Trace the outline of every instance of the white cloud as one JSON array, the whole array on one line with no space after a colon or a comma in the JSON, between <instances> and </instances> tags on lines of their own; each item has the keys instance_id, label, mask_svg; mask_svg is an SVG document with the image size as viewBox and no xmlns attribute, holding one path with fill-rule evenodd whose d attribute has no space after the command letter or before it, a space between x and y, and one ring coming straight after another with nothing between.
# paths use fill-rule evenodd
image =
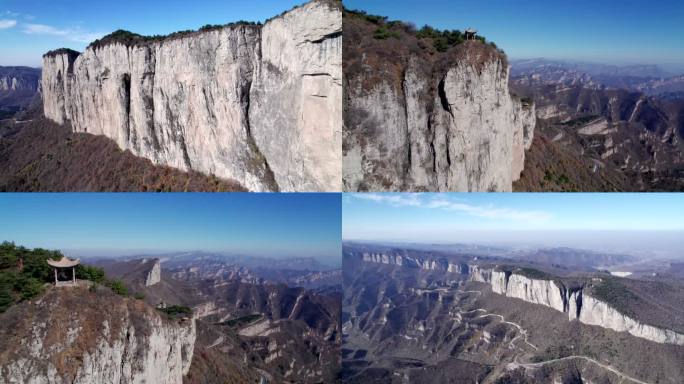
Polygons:
<instances>
[{"instance_id":1,"label":"white cloud","mask_svg":"<svg viewBox=\"0 0 684 384\"><path fill-rule=\"evenodd\" d=\"M551 219L551 214L543 211L529 210L521 210L497 207L491 205L483 206L470 204L445 198L444 195L438 195L430 199L424 198L421 194L411 193L396 195L373 193L365 193L361 194L352 194L353 198L387 204L398 207L415 207L431 209L436 209L461 212L472 216L493 219L499 219L530 222L544 222Z\"/></svg>"},{"instance_id":2,"label":"white cloud","mask_svg":"<svg viewBox=\"0 0 684 384\"><path fill-rule=\"evenodd\" d=\"M6 19L0 19L0 30L5 29L7 29L15 27L17 25L17 21L16 20Z\"/></svg>"},{"instance_id":3,"label":"white cloud","mask_svg":"<svg viewBox=\"0 0 684 384\"><path fill-rule=\"evenodd\" d=\"M27 34L46 35L61 37L71 41L84 43L88 43L101 37L105 34L99 33L86 32L78 28L72 28L62 29L47 25L27 23L23 25L23 32Z\"/></svg>"}]
</instances>

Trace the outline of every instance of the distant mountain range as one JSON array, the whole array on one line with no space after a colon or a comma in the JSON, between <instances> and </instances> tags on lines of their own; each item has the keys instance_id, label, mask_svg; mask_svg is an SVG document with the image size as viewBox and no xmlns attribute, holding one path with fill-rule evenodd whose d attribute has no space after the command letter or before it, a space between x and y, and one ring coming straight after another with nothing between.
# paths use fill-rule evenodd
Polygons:
<instances>
[{"instance_id":1,"label":"distant mountain range","mask_svg":"<svg viewBox=\"0 0 684 384\"><path fill-rule=\"evenodd\" d=\"M667 71L656 65L629 65L621 66L604 64L554 60L540 58L538 59L515 60L511 61L511 77L520 82L525 82L529 85L554 84L562 84L568 86L580 85L585 88L596 89L621 89L638 91L650 96L666 95L671 98L684 91L684 73L679 73Z\"/></svg>"},{"instance_id":2,"label":"distant mountain range","mask_svg":"<svg viewBox=\"0 0 684 384\"><path fill-rule=\"evenodd\" d=\"M257 284L285 284L309 289L330 288L338 289L341 285L341 273L338 267L329 266L320 262L316 258L306 257L284 258L283 259L242 256L200 251L147 255L137 255L114 258L92 258L84 257L84 259L91 259L94 264L101 266L134 264L142 260L159 260L163 265L165 269L174 271L174 278L182 280L199 278L225 281L238 280L244 283Z\"/></svg>"},{"instance_id":3,"label":"distant mountain range","mask_svg":"<svg viewBox=\"0 0 684 384\"><path fill-rule=\"evenodd\" d=\"M541 59L512 61L510 86L513 93L529 98L535 102L537 118L533 143L526 156L526 163L520 181L513 187L519 191L676 191L684 189L682 139L684 132L684 75L671 73L652 65L612 66Z\"/></svg>"},{"instance_id":4,"label":"distant mountain range","mask_svg":"<svg viewBox=\"0 0 684 384\"><path fill-rule=\"evenodd\" d=\"M40 90L41 68L19 67L6 67L0 66L0 120L9 117L21 110L26 108L33 102Z\"/></svg>"}]
</instances>

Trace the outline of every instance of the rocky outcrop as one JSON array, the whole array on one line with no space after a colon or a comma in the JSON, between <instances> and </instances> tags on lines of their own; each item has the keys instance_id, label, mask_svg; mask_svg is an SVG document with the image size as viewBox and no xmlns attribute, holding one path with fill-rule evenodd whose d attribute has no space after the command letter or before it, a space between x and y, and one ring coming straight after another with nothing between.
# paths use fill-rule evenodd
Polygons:
<instances>
[{"instance_id":1,"label":"rocky outcrop","mask_svg":"<svg viewBox=\"0 0 684 384\"><path fill-rule=\"evenodd\" d=\"M21 91L37 92L39 89L41 72L39 68L19 67L6 67L0 66L0 92Z\"/></svg>"},{"instance_id":2,"label":"rocky outcrop","mask_svg":"<svg viewBox=\"0 0 684 384\"><path fill-rule=\"evenodd\" d=\"M505 270L497 268L488 268L475 264L451 264L444 260L425 258L416 263L404 263L401 256L372 253L362 253L362 259L366 262L393 264L399 266L413 265L423 269L429 269L468 275L469 280L489 284L493 292L508 297L520 299L533 304L542 305L567 314L570 321L577 320L585 324L598 326L620 332L627 332L634 336L661 343L684 345L684 335L671 330L648 325L622 313L608 303L594 297L586 290L584 285L569 286L558 280L544 277L540 272L532 271L541 277L531 277L521 270Z\"/></svg>"},{"instance_id":3,"label":"rocky outcrop","mask_svg":"<svg viewBox=\"0 0 684 384\"><path fill-rule=\"evenodd\" d=\"M153 286L161 281L161 268L159 259L152 260L153 264L151 269L146 272L145 277L145 286Z\"/></svg>"},{"instance_id":4,"label":"rocky outcrop","mask_svg":"<svg viewBox=\"0 0 684 384\"><path fill-rule=\"evenodd\" d=\"M340 5L335 1L315 0L260 25L235 24L219 28L126 44L112 37L102 43L93 44L80 54L62 50L45 54L43 69L44 109L45 116L59 123L70 122L74 131L104 135L113 139L120 147L157 163L236 180L250 190L313 191L335 191L341 189L341 80L342 25Z\"/></svg>"},{"instance_id":5,"label":"rocky outcrop","mask_svg":"<svg viewBox=\"0 0 684 384\"><path fill-rule=\"evenodd\" d=\"M345 99L345 133L343 151L343 183L346 191L386 191L399 190L422 191L511 191L513 182L519 178L524 164L525 150L531 146L536 121L534 104L522 101L510 94L508 86L509 69L504 55L490 47L475 41L471 41L454 48L455 52L437 64L411 53L400 75L386 74L381 59L368 58L358 63L351 59L350 68L367 68L349 76Z\"/></svg>"},{"instance_id":6,"label":"rocky outcrop","mask_svg":"<svg viewBox=\"0 0 684 384\"><path fill-rule=\"evenodd\" d=\"M172 320L138 300L123 298L106 291L81 288L53 288L41 298L33 302L16 306L2 316L0 364L0 382L7 383L148 383L181 384L190 367L196 334L194 319Z\"/></svg>"}]
</instances>

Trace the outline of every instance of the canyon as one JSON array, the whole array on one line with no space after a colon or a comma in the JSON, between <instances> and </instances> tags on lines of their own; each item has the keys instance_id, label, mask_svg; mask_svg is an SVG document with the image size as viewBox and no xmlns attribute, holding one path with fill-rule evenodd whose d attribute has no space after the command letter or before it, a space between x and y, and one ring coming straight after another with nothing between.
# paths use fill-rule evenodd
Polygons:
<instances>
[{"instance_id":1,"label":"canyon","mask_svg":"<svg viewBox=\"0 0 684 384\"><path fill-rule=\"evenodd\" d=\"M605 270L607 263L591 269L595 260L578 260L560 265L554 264L555 256L584 255L580 248L549 249L428 244L389 244L352 241L343 243L342 382L363 383L368 381L406 383L454 382L483 383L578 383L583 382L678 383L682 373L681 360L684 354L682 313L680 309L684 290L681 281L641 275L627 279L613 276ZM600 260L621 262L625 255L605 254ZM544 262L524 260L529 255L546 257L533 257Z\"/></svg>"},{"instance_id":2,"label":"canyon","mask_svg":"<svg viewBox=\"0 0 684 384\"><path fill-rule=\"evenodd\" d=\"M239 23L171 35L163 38L150 38L119 31L93 43L82 53L61 49L44 54L42 78L44 111L46 117L60 124L69 124L74 131L108 136L122 148L156 163L184 170L193 170L238 182L247 189L255 191L333 191L341 189L342 19L340 5L335 1L315 0L271 19L263 24Z\"/></svg>"},{"instance_id":3,"label":"canyon","mask_svg":"<svg viewBox=\"0 0 684 384\"><path fill-rule=\"evenodd\" d=\"M646 324L622 313L612 305L591 295L589 287L602 280L598 277L588 282L566 284L559 279L553 279L549 276L545 277L530 277L525 274L544 276L542 272L526 269L502 269L496 266L488 267L476 264L454 264L444 260L411 257L364 252L361 259L365 262L378 263L417 268L425 270L440 270L446 272L467 275L470 280L488 284L493 292L507 297L519 299L531 303L545 306L566 314L569 321L576 320L585 324L598 326L620 332L626 332L634 336L658 343L684 345L684 334Z\"/></svg>"}]
</instances>

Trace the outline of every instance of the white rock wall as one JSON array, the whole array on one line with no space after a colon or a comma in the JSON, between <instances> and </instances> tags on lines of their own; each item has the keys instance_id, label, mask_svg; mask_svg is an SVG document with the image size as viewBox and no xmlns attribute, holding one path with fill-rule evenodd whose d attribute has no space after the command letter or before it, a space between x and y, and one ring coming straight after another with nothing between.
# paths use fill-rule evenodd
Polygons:
<instances>
[{"instance_id":1,"label":"white rock wall","mask_svg":"<svg viewBox=\"0 0 684 384\"><path fill-rule=\"evenodd\" d=\"M521 299L528 302L547 306L561 312L567 311L566 304L566 292L565 287L559 287L556 282L549 280L532 279L522 275L516 274L512 274L509 279L506 291L506 296Z\"/></svg>"},{"instance_id":2,"label":"white rock wall","mask_svg":"<svg viewBox=\"0 0 684 384\"><path fill-rule=\"evenodd\" d=\"M585 293L582 299L582 307L580 312L579 321L586 324L592 325L596 325L614 330L618 332L627 332L635 336L656 342L661 343L684 345L684 334L680 334L671 330L663 329L641 323L629 317L622 314L604 302L597 299Z\"/></svg>"},{"instance_id":3,"label":"white rock wall","mask_svg":"<svg viewBox=\"0 0 684 384\"><path fill-rule=\"evenodd\" d=\"M116 141L119 146L156 163L236 180L251 190L314 191L333 191L341 189L341 48L341 11L322 1L312 1L268 22L263 26L232 26L134 47L112 44L99 48L89 48L72 62L67 54L46 55L43 66L44 110L45 116L59 123L70 121L74 131L105 135Z\"/></svg>"},{"instance_id":4,"label":"white rock wall","mask_svg":"<svg viewBox=\"0 0 684 384\"><path fill-rule=\"evenodd\" d=\"M182 384L184 375L189 372L193 354L196 335L195 319L191 319L184 323L166 321L152 309L142 311L129 307L124 313L116 312L117 319L107 318L108 314L104 314L104 320L98 324L93 324L94 318L84 318L78 313L65 322L61 321L57 330L49 330L57 325L48 318L33 319L33 327L22 343L10 357L6 356L0 367L0 381L10 384L110 384L139 383ZM49 310L53 313L73 310L73 308L56 307ZM74 372L65 376L64 369ZM70 356L66 361L64 356Z\"/></svg>"},{"instance_id":5,"label":"white rock wall","mask_svg":"<svg viewBox=\"0 0 684 384\"><path fill-rule=\"evenodd\" d=\"M347 124L353 124L345 141L343 157L343 182L346 191L370 190L451 191L511 191L513 181L518 179L523 168L525 152L531 145L536 120L533 106L526 106L510 95L508 87L508 68L501 59L486 61L482 67L472 64L479 60L476 53L452 64L445 74L443 81L430 93L430 80L415 59L409 60L400 90L388 81L381 81L368 92L363 85L351 84L350 97L345 101L350 114ZM427 93L431 98L428 103L424 98Z\"/></svg>"},{"instance_id":6,"label":"white rock wall","mask_svg":"<svg viewBox=\"0 0 684 384\"><path fill-rule=\"evenodd\" d=\"M160 262L157 258L152 262L154 263L151 269L146 273L145 280L145 286L153 286L161 281L161 269Z\"/></svg>"}]
</instances>

